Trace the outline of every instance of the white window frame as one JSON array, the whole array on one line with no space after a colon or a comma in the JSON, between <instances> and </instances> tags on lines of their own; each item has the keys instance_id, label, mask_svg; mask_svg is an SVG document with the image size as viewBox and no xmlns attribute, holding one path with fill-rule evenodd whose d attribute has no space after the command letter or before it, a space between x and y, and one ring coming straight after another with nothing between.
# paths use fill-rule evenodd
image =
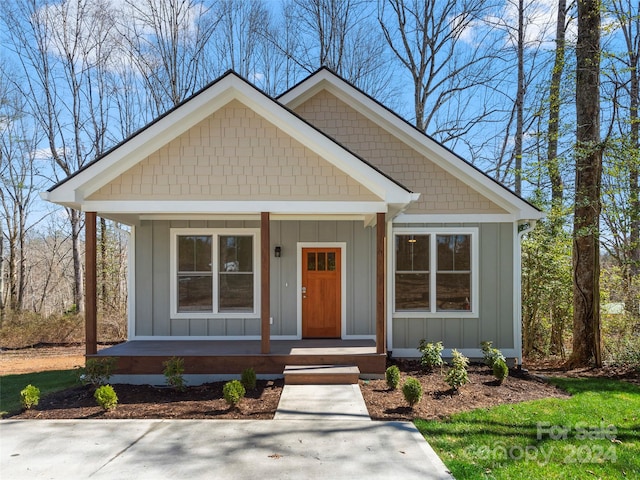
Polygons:
<instances>
[{"instance_id":1,"label":"white window frame","mask_svg":"<svg viewBox=\"0 0 640 480\"><path fill-rule=\"evenodd\" d=\"M431 227L398 227L393 229L393 241L391 249L392 255L392 286L391 290L392 300L392 318L479 318L479 229L475 227L445 227L441 228ZM438 311L436 307L437 255L437 243L435 238L439 235L471 235L471 311ZM429 235L430 246L429 251L430 258L429 271L429 309L409 311L396 311L395 293L396 271L396 237L400 235Z\"/></svg>"},{"instance_id":2,"label":"white window frame","mask_svg":"<svg viewBox=\"0 0 640 480\"><path fill-rule=\"evenodd\" d=\"M171 228L170 233L170 299L171 319L218 319L240 318L244 319L255 318L260 318L259 306L260 302L260 250L259 245L260 229L231 229L209 228ZM177 266L178 259L177 254L177 237L186 236L212 236L212 259L212 311L184 312L178 312L178 299L177 294L178 284L177 279L178 275ZM252 312L219 312L219 236L233 236L253 236L253 279L254 299Z\"/></svg>"}]
</instances>

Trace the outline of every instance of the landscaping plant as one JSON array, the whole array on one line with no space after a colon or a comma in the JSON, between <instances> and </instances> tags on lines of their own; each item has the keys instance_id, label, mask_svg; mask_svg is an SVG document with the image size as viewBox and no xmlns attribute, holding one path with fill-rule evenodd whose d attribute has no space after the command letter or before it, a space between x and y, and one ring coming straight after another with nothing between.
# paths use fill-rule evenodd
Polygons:
<instances>
[{"instance_id":1,"label":"landscaping plant","mask_svg":"<svg viewBox=\"0 0 640 480\"><path fill-rule=\"evenodd\" d=\"M508 367L505 361L501 359L497 359L493 365L493 374L496 378L500 385L508 375L509 371Z\"/></svg>"},{"instance_id":2,"label":"landscaping plant","mask_svg":"<svg viewBox=\"0 0 640 480\"><path fill-rule=\"evenodd\" d=\"M172 387L177 390L182 391L186 388L186 383L183 376L184 372L184 359L179 357L174 356L163 363L164 369L163 373L166 379L167 385Z\"/></svg>"},{"instance_id":3,"label":"landscaping plant","mask_svg":"<svg viewBox=\"0 0 640 480\"><path fill-rule=\"evenodd\" d=\"M86 385L89 384L95 387L106 384L113 373L117 363L117 359L113 357L105 357L103 358L93 358L87 359L85 366L79 368L79 376L80 382Z\"/></svg>"},{"instance_id":4,"label":"landscaping plant","mask_svg":"<svg viewBox=\"0 0 640 480\"><path fill-rule=\"evenodd\" d=\"M22 408L26 409L30 409L33 407L38 405L40 397L40 390L36 387L30 384L29 384L20 392Z\"/></svg>"},{"instance_id":5,"label":"landscaping plant","mask_svg":"<svg viewBox=\"0 0 640 480\"><path fill-rule=\"evenodd\" d=\"M482 341L481 346L483 354L484 363L492 370L496 361L501 360L506 363L506 359L505 358L500 351L500 350L492 347L492 341Z\"/></svg>"},{"instance_id":6,"label":"landscaping plant","mask_svg":"<svg viewBox=\"0 0 640 480\"><path fill-rule=\"evenodd\" d=\"M99 406L105 410L109 410L115 408L118 402L118 398L115 391L111 385L103 385L96 389L94 396Z\"/></svg>"},{"instance_id":7,"label":"landscaping plant","mask_svg":"<svg viewBox=\"0 0 640 480\"><path fill-rule=\"evenodd\" d=\"M400 382L400 371L397 365L392 365L386 369L385 376L388 387L393 390L397 389Z\"/></svg>"},{"instance_id":8,"label":"landscaping plant","mask_svg":"<svg viewBox=\"0 0 640 480\"><path fill-rule=\"evenodd\" d=\"M253 368L249 367L244 370L241 375L241 382L243 386L244 386L246 390L254 390L256 387L256 374Z\"/></svg>"},{"instance_id":9,"label":"landscaping plant","mask_svg":"<svg viewBox=\"0 0 640 480\"><path fill-rule=\"evenodd\" d=\"M223 387L223 396L225 400L231 407L235 407L241 400L245 395L246 391L244 387L240 381L236 380L233 380L226 383Z\"/></svg>"},{"instance_id":10,"label":"landscaping plant","mask_svg":"<svg viewBox=\"0 0 640 480\"><path fill-rule=\"evenodd\" d=\"M441 353L444 347L441 341L434 343L427 343L425 339L422 339L419 344L418 350L422 353L421 361L421 365L428 370L432 370L436 367L440 367L444 364Z\"/></svg>"},{"instance_id":11,"label":"landscaping plant","mask_svg":"<svg viewBox=\"0 0 640 480\"><path fill-rule=\"evenodd\" d=\"M402 391L405 399L408 403L411 408L421 400L423 393L422 386L418 380L412 377L408 377L403 384Z\"/></svg>"},{"instance_id":12,"label":"landscaping plant","mask_svg":"<svg viewBox=\"0 0 640 480\"><path fill-rule=\"evenodd\" d=\"M468 358L466 357L455 349L452 349L452 366L447 373L445 377L445 382L450 385L454 392L457 392L460 387L469 382L467 371L466 369L468 365Z\"/></svg>"}]
</instances>

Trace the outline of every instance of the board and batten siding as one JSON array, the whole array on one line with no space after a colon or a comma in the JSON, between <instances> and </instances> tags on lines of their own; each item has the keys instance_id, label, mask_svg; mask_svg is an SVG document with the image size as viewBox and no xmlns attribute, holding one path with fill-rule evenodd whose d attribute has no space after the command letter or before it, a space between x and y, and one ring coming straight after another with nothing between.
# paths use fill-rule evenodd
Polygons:
<instances>
[{"instance_id":1,"label":"board and batten siding","mask_svg":"<svg viewBox=\"0 0 640 480\"><path fill-rule=\"evenodd\" d=\"M375 336L375 228L365 228L362 221L271 221L270 227L271 297L271 337L294 337L298 335L297 303L298 299L297 284L298 267L297 262L297 242L340 242L346 244L346 295L344 300L346 306L345 331L347 336ZM170 315L170 229L175 228L259 228L260 221L200 220L196 221L160 220L146 220L136 227L135 280L135 336L143 337L260 337L260 320L258 311L256 318L172 319ZM282 256L275 259L273 252L276 245L282 246Z\"/></svg>"},{"instance_id":2,"label":"board and batten siding","mask_svg":"<svg viewBox=\"0 0 640 480\"><path fill-rule=\"evenodd\" d=\"M479 227L479 318L393 318L392 340L394 349L417 349L421 338L431 342L443 341L445 349L455 348L460 349L479 349L481 341L490 340L499 348L514 348L514 296L513 251L514 245L513 234L513 223L488 223L486 224L427 224L395 225L393 226L415 226L442 228L453 227Z\"/></svg>"}]
</instances>

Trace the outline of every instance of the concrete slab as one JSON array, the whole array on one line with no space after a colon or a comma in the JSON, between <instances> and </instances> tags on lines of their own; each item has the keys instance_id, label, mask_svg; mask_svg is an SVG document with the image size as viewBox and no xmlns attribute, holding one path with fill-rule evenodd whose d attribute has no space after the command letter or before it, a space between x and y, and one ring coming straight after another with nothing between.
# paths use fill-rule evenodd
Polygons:
<instances>
[{"instance_id":1,"label":"concrete slab","mask_svg":"<svg viewBox=\"0 0 640 480\"><path fill-rule=\"evenodd\" d=\"M0 424L0 471L3 479L110 479L118 478L141 479L187 479L194 480L216 478L251 479L348 479L387 480L400 477L404 480L451 479L445 467L413 425L407 422L319 421L157 420L80 420L58 421L34 420L2 420Z\"/></svg>"},{"instance_id":2,"label":"concrete slab","mask_svg":"<svg viewBox=\"0 0 640 480\"><path fill-rule=\"evenodd\" d=\"M360 389L357 384L348 384L344 385L284 385L274 419L279 420L370 420L369 414Z\"/></svg>"}]
</instances>

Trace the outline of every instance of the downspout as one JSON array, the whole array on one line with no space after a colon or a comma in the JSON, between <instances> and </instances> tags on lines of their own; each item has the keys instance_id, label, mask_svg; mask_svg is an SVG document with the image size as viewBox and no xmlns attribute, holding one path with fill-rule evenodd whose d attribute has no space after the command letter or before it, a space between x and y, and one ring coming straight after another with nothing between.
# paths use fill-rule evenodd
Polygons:
<instances>
[{"instance_id":1,"label":"downspout","mask_svg":"<svg viewBox=\"0 0 640 480\"><path fill-rule=\"evenodd\" d=\"M514 331L514 347L519 356L516 360L519 368L521 368L522 362L522 260L521 262L522 255L521 244L523 236L533 230L538 222L534 219L522 220L517 223L517 228L516 245L514 245L514 272L518 272L515 279L514 306L514 318L516 319Z\"/></svg>"}]
</instances>

